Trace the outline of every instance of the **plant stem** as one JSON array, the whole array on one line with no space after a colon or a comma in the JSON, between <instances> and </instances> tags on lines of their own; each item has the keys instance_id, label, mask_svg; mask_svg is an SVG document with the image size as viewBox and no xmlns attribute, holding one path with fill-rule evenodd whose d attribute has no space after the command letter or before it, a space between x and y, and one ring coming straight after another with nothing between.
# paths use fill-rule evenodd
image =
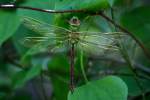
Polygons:
<instances>
[{"instance_id":1,"label":"plant stem","mask_svg":"<svg viewBox=\"0 0 150 100\"><path fill-rule=\"evenodd\" d=\"M81 49L80 54L80 65L83 77L84 77L85 83L89 82L88 81L85 71L83 61L83 51Z\"/></svg>"}]
</instances>

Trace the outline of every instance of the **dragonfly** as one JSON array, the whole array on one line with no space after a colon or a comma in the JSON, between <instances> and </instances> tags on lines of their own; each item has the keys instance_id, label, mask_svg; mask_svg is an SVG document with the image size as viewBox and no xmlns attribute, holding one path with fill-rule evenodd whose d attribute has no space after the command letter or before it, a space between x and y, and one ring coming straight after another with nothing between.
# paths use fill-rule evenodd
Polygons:
<instances>
[{"instance_id":1,"label":"dragonfly","mask_svg":"<svg viewBox=\"0 0 150 100\"><path fill-rule=\"evenodd\" d=\"M74 88L74 66L75 60L74 62L75 57L75 53L76 49L79 50L81 50L87 53L98 55L102 53L104 53L104 51L112 50L115 51L119 49L120 48L116 45L117 43L117 37L115 36L120 35L121 37L121 32L107 32L103 33L103 32L80 31L80 28L81 22L78 17L74 16L66 23L69 24L69 28L60 27L60 26L51 25L33 18L28 17L24 17L23 20L23 24L29 29L39 34L41 36L29 36L24 38L23 43L29 45L31 45L31 47L27 53L28 54L32 54L40 52L48 51L52 52L65 47L70 51L70 88L72 92Z\"/></svg>"}]
</instances>

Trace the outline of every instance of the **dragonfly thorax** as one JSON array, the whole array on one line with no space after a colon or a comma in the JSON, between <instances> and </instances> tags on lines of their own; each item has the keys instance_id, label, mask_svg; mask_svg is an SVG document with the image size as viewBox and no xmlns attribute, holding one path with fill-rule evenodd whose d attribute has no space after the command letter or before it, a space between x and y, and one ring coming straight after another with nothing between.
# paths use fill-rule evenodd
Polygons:
<instances>
[{"instance_id":1,"label":"dragonfly thorax","mask_svg":"<svg viewBox=\"0 0 150 100\"><path fill-rule=\"evenodd\" d=\"M69 42L72 44L77 44L79 40L79 34L76 32L73 32L69 33Z\"/></svg>"},{"instance_id":2,"label":"dragonfly thorax","mask_svg":"<svg viewBox=\"0 0 150 100\"><path fill-rule=\"evenodd\" d=\"M69 39L72 44L76 44L78 42L79 38L79 34L77 33L79 29L80 23L80 19L79 21L78 17L75 17L75 16L71 18L69 22L70 26L71 33L70 31L69 35Z\"/></svg>"}]
</instances>

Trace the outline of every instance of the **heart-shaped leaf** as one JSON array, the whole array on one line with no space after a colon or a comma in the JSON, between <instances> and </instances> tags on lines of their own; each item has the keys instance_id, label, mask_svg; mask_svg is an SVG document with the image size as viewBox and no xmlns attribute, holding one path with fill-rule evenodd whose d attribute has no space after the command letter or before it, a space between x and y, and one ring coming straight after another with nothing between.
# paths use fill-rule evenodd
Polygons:
<instances>
[{"instance_id":1,"label":"heart-shaped leaf","mask_svg":"<svg viewBox=\"0 0 150 100\"><path fill-rule=\"evenodd\" d=\"M82 86L75 89L73 94L69 93L68 96L68 100L127 100L127 98L128 90L126 85L120 78L113 76L109 76L104 78L103 79L92 82L87 83L87 84Z\"/></svg>"}]
</instances>

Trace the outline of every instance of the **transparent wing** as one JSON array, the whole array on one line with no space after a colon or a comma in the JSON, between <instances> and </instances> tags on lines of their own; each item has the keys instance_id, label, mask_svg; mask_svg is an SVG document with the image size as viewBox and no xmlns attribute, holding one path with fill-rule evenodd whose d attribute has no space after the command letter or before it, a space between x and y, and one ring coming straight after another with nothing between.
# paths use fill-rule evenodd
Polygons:
<instances>
[{"instance_id":1,"label":"transparent wing","mask_svg":"<svg viewBox=\"0 0 150 100\"><path fill-rule=\"evenodd\" d=\"M76 33L79 33L77 34L84 35L105 35L118 36L126 36L126 34L122 32L98 32L100 31L96 32L86 31L81 31Z\"/></svg>"},{"instance_id":2,"label":"transparent wing","mask_svg":"<svg viewBox=\"0 0 150 100\"><path fill-rule=\"evenodd\" d=\"M25 55L25 56L27 55L31 55L41 52L47 52L51 51L53 52L60 47L62 47L62 46L68 39L66 34L71 31L64 28L51 25L41 22L32 18L26 17L24 17L23 22L24 25L31 30L33 30L35 32L40 34L40 37L39 35L34 37L25 37L25 38L21 40L21 42L24 46L31 47L27 52ZM57 33L57 32L62 35L55 34Z\"/></svg>"},{"instance_id":3,"label":"transparent wing","mask_svg":"<svg viewBox=\"0 0 150 100\"><path fill-rule=\"evenodd\" d=\"M39 21L35 19L28 17L24 17L23 20L23 24L28 28L31 30L33 30L35 32L40 34L41 35L49 35L58 34L56 33L60 34L64 34L64 35L68 33L69 32L71 31L67 29L62 27L52 25L42 22Z\"/></svg>"},{"instance_id":4,"label":"transparent wing","mask_svg":"<svg viewBox=\"0 0 150 100\"><path fill-rule=\"evenodd\" d=\"M57 36L55 33L55 37L53 34L53 36L49 35L51 36L44 36L30 37L26 37L20 41L23 45L27 47L31 47L37 44L43 44L43 47L45 43L49 45L57 43L61 43L65 40L67 40L67 37L65 36Z\"/></svg>"},{"instance_id":5,"label":"transparent wing","mask_svg":"<svg viewBox=\"0 0 150 100\"><path fill-rule=\"evenodd\" d=\"M27 59L28 59L28 56L34 55L40 53L46 52L47 53L56 52L54 53L58 52L61 52L67 49L65 48L64 47L63 43L61 44L55 44L51 45L53 44L49 45L45 43L40 43L35 45L27 51L21 59L22 62Z\"/></svg>"},{"instance_id":6,"label":"transparent wing","mask_svg":"<svg viewBox=\"0 0 150 100\"><path fill-rule=\"evenodd\" d=\"M21 41L22 44L28 47L32 47L34 45L38 43L43 44L43 47L45 42L46 42L46 44L50 45L56 42L57 40L57 44L59 42L63 42L61 41L66 40L67 36L66 34L71 31L68 31L70 30L61 27L50 25L46 23L38 21L38 20L28 17L24 17L23 20L23 24L28 28L31 30L33 30L35 32L40 34L40 36L38 35L34 37L26 37L23 39ZM61 34L63 35L58 35ZM60 33L58 34L56 33Z\"/></svg>"},{"instance_id":7,"label":"transparent wing","mask_svg":"<svg viewBox=\"0 0 150 100\"><path fill-rule=\"evenodd\" d=\"M114 35L105 35L105 33L101 34L95 34L97 33L93 34L85 34L84 32L84 35L80 35L79 41L78 43L78 47L83 50L90 53L98 55L101 54L103 54L107 51L118 51L119 49L119 47L117 45L118 40L117 39Z\"/></svg>"},{"instance_id":8,"label":"transparent wing","mask_svg":"<svg viewBox=\"0 0 150 100\"><path fill-rule=\"evenodd\" d=\"M109 50L110 49L117 51L115 50L118 50L118 46L114 46L116 45L114 43L110 44L106 43L108 44L100 44L88 41L80 41L81 45L89 46L89 48L94 49L98 48L96 49L100 50L99 49ZM93 48L94 47L96 48Z\"/></svg>"},{"instance_id":9,"label":"transparent wing","mask_svg":"<svg viewBox=\"0 0 150 100\"><path fill-rule=\"evenodd\" d=\"M56 50L59 51L56 49L60 48L63 49L64 44L68 41L67 40L63 41L58 41L60 42L56 41L53 41L53 42L49 40L45 40L41 41L39 43L35 44L29 49L25 55L32 55L42 52L55 52Z\"/></svg>"}]
</instances>

